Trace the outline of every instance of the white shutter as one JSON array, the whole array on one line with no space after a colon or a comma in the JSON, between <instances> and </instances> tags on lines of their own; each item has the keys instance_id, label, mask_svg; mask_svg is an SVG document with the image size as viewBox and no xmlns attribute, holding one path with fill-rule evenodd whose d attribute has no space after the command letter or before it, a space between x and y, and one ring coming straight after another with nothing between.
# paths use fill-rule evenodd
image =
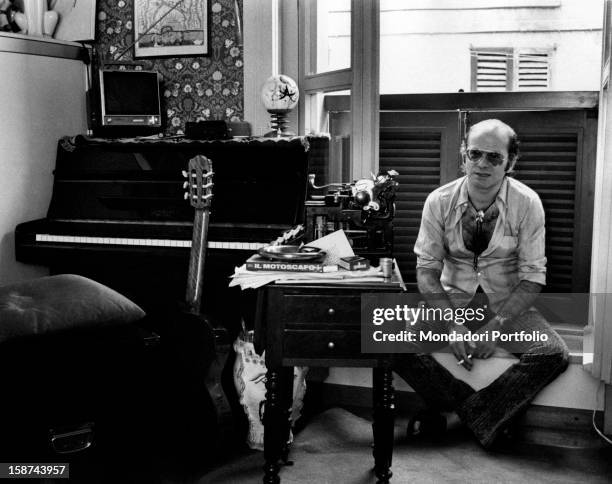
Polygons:
<instances>
[{"instance_id":1,"label":"white shutter","mask_svg":"<svg viewBox=\"0 0 612 484\"><path fill-rule=\"evenodd\" d=\"M487 91L503 91L508 90L509 79L509 56L507 52L472 51L472 55L476 55L476 90L480 92Z\"/></svg>"},{"instance_id":2,"label":"white shutter","mask_svg":"<svg viewBox=\"0 0 612 484\"><path fill-rule=\"evenodd\" d=\"M534 91L550 89L550 52L546 51L519 51L518 56L518 72L517 77L516 90L523 91Z\"/></svg>"}]
</instances>

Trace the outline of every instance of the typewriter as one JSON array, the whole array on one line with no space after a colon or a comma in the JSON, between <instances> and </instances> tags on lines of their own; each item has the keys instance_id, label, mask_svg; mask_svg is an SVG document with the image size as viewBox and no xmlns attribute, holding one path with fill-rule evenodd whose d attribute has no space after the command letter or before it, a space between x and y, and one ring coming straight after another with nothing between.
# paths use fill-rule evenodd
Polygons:
<instances>
[{"instance_id":1,"label":"typewriter","mask_svg":"<svg viewBox=\"0 0 612 484\"><path fill-rule=\"evenodd\" d=\"M306 203L306 241L314 240L339 229L344 230L356 254L366 257L376 264L379 257L393 257L393 220L395 212L395 196L399 186L397 170L389 170L367 178L348 183L335 183L319 186L315 184L315 175L309 174L310 195Z\"/></svg>"}]
</instances>

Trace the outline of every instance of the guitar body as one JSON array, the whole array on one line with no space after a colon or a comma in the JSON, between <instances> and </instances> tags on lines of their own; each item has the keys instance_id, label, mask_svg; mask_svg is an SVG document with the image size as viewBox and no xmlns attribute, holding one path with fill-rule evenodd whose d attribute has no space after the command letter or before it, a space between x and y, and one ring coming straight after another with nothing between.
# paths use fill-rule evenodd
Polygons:
<instances>
[{"instance_id":1,"label":"guitar body","mask_svg":"<svg viewBox=\"0 0 612 484\"><path fill-rule=\"evenodd\" d=\"M205 360L210 363L203 371L206 387L215 407L217 422L221 436L230 434L229 430L233 423L231 406L222 388L222 372L228 359L230 348L229 334L225 328L213 324L201 313L203 284L207 243L207 237L213 184L212 179L213 175L212 162L201 154L189 160L188 170L184 173L187 179L185 183L186 196L195 210L194 217L193 232L185 300L187 317L193 321L204 326L200 330L211 333L209 340L214 341L211 360ZM212 349L203 347L199 351L209 351ZM186 347L192 346L189 341L185 341ZM192 351L198 351L196 347Z\"/></svg>"}]
</instances>

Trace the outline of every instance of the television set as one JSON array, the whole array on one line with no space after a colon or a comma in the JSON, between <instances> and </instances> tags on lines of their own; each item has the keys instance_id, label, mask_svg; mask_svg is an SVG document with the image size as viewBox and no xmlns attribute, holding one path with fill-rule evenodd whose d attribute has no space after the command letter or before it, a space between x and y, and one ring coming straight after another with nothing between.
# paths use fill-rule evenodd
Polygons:
<instances>
[{"instance_id":1,"label":"television set","mask_svg":"<svg viewBox=\"0 0 612 484\"><path fill-rule=\"evenodd\" d=\"M148 133L154 133L161 130L163 122L161 104L159 75L156 71L133 70L108 70L104 69L99 71L99 103L100 109L99 123L100 131L105 134L111 133L125 135Z\"/></svg>"}]
</instances>

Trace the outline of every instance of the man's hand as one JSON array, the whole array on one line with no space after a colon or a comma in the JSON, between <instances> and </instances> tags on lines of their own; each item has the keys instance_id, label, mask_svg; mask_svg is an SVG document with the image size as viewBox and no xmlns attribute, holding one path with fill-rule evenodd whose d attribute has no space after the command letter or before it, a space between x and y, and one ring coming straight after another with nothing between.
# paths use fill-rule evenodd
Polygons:
<instances>
[{"instance_id":1,"label":"man's hand","mask_svg":"<svg viewBox=\"0 0 612 484\"><path fill-rule=\"evenodd\" d=\"M472 354L475 349L475 344L470 341L456 341L449 344L458 362L461 365L469 371L470 371L473 365ZM465 326L453 323L452 322L449 331L450 338L460 339L464 335L470 334L470 332Z\"/></svg>"},{"instance_id":2,"label":"man's hand","mask_svg":"<svg viewBox=\"0 0 612 484\"><path fill-rule=\"evenodd\" d=\"M493 331L501 331L501 323L496 319L491 319L489 322L478 330L476 334L485 334L488 336L477 343L474 353L474 357L484 359L486 359L493 355L498 344L493 340L492 335Z\"/></svg>"}]
</instances>

